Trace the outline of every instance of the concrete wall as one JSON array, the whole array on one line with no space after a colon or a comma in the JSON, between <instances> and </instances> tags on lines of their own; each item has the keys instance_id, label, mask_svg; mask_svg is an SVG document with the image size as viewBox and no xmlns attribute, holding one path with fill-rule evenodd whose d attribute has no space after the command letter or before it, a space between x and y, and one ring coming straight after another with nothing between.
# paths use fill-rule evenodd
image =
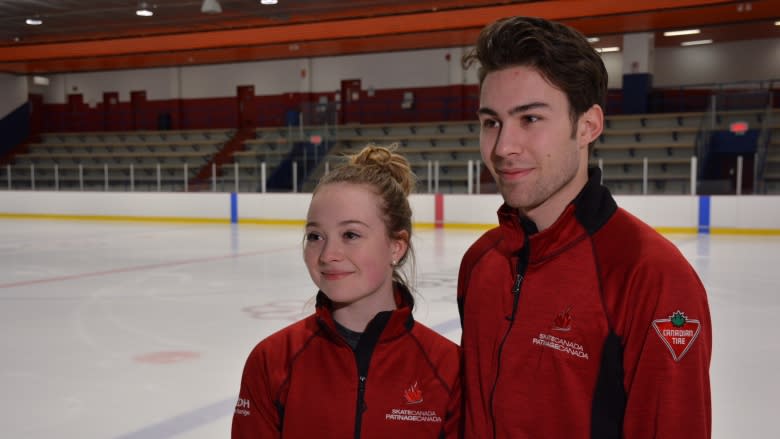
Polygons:
<instances>
[{"instance_id":1,"label":"concrete wall","mask_svg":"<svg viewBox=\"0 0 780 439\"><path fill-rule=\"evenodd\" d=\"M102 102L103 92L118 92L120 101L129 101L130 91L147 90L147 100L214 98L235 96L238 85L254 85L256 95L316 92L337 92L343 79L361 79L364 89L427 87L478 83L474 67L465 73L460 66L460 59L467 47L373 53L354 55L236 63L229 64L60 74L47 75L51 84L43 89L44 103L66 103L68 94L81 93L87 103ZM653 84L656 88L693 84L775 79L780 78L780 38L751 41L743 41L700 46L661 48L654 50ZM0 96L12 96L18 105L26 101L27 87L24 77L0 74ZM609 74L609 88L621 89L624 70L622 53L607 53L602 55ZM0 118L4 115L2 106L6 100L0 98Z\"/></svg>"}]
</instances>

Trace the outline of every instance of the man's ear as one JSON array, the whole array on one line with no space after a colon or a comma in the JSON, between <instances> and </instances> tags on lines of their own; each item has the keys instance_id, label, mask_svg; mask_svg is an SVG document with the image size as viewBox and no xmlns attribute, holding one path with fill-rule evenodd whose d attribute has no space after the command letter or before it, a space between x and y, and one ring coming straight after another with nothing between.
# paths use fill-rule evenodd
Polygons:
<instances>
[{"instance_id":1,"label":"man's ear","mask_svg":"<svg viewBox=\"0 0 780 439\"><path fill-rule=\"evenodd\" d=\"M584 113L580 117L578 121L578 129L577 133L578 139L578 145L587 148L588 144L596 140L602 134L604 126L604 116L603 111L600 105L594 104Z\"/></svg>"}]
</instances>

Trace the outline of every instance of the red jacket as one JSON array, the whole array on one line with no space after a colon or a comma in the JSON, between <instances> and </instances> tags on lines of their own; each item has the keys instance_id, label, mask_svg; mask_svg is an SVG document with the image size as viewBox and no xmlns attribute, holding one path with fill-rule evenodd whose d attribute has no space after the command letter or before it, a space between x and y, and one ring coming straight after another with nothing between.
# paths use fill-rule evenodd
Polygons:
<instances>
[{"instance_id":1,"label":"red jacket","mask_svg":"<svg viewBox=\"0 0 780 439\"><path fill-rule=\"evenodd\" d=\"M315 314L289 326L261 341L250 354L244 369L239 397L233 419L232 438L338 438L459 438L461 420L460 359L459 346L414 320L411 311L412 296L404 290L397 294L398 310L379 313L369 324L354 352L338 333L331 316L329 300L320 292Z\"/></svg>"},{"instance_id":2,"label":"red jacket","mask_svg":"<svg viewBox=\"0 0 780 439\"><path fill-rule=\"evenodd\" d=\"M709 374L712 330L705 290L693 269L673 244L626 211L617 207L608 190L600 185L600 173L594 169L587 185L550 228L537 233L535 225L504 204L499 210L499 227L486 232L465 254L459 275L458 298L461 319L464 362L465 438L624 438L631 439L683 437L687 439L710 438L711 414Z\"/></svg>"}]
</instances>

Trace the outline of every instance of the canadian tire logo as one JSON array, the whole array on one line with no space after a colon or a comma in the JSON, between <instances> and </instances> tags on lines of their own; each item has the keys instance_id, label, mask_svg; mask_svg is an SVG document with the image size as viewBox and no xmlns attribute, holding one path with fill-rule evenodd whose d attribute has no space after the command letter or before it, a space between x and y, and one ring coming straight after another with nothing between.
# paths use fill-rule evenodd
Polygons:
<instances>
[{"instance_id":1,"label":"canadian tire logo","mask_svg":"<svg viewBox=\"0 0 780 439\"><path fill-rule=\"evenodd\" d=\"M678 310L673 313L669 318L654 320L652 324L655 330L672 355L673 359L678 362L683 358L692 347L700 332L701 326L698 320L688 318L682 311Z\"/></svg>"}]
</instances>

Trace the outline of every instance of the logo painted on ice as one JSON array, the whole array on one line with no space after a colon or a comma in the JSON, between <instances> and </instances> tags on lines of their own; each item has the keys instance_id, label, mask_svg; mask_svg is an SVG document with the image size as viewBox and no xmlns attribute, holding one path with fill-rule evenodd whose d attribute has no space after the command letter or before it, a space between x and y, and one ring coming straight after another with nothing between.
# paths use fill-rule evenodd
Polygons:
<instances>
[{"instance_id":1,"label":"logo painted on ice","mask_svg":"<svg viewBox=\"0 0 780 439\"><path fill-rule=\"evenodd\" d=\"M405 390L403 395L406 403L410 405L415 404L419 404L423 402L422 390L418 388L418 383L416 382L411 386Z\"/></svg>"},{"instance_id":2,"label":"logo painted on ice","mask_svg":"<svg viewBox=\"0 0 780 439\"><path fill-rule=\"evenodd\" d=\"M673 359L678 362L685 356L692 346L699 334L701 326L698 320L688 318L682 311L678 310L666 319L658 319L653 321L652 324L655 330L672 355Z\"/></svg>"}]
</instances>

